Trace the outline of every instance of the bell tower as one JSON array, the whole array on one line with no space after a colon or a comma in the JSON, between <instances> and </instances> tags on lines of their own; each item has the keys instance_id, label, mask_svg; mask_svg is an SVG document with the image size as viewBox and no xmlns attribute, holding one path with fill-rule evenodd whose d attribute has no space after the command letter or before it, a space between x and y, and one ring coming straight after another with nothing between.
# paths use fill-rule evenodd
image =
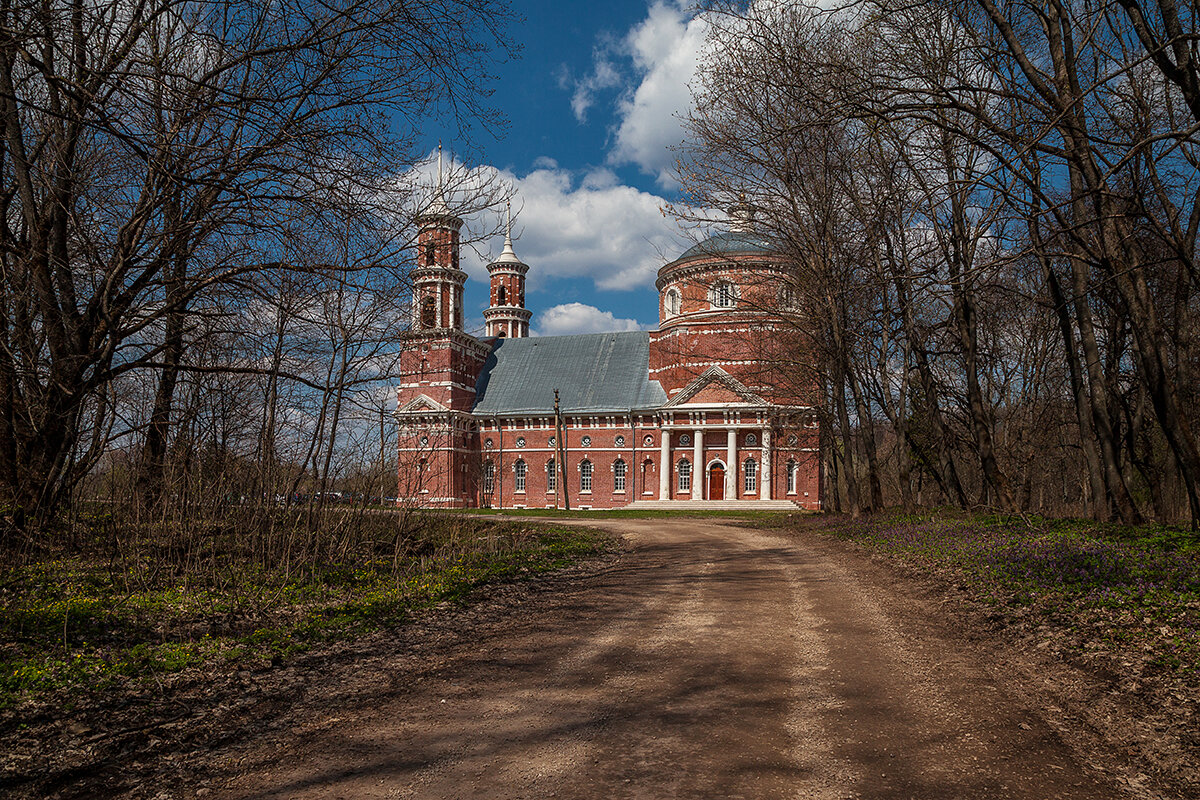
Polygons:
<instances>
[{"instance_id":1,"label":"bell tower","mask_svg":"<svg viewBox=\"0 0 1200 800\"><path fill-rule=\"evenodd\" d=\"M445 201L442 173L441 145L438 147L438 187L432 202L415 220L418 228L417 243L417 265L410 273L413 285L412 330L463 329L463 288L468 275L460 268L460 232L463 220L451 212Z\"/></svg>"},{"instance_id":2,"label":"bell tower","mask_svg":"<svg viewBox=\"0 0 1200 800\"><path fill-rule=\"evenodd\" d=\"M490 276L490 305L484 312L487 337L497 337L526 338L529 334L529 324L532 314L525 306L525 278L528 268L515 254L511 237L511 205L507 210L506 235L504 249L498 258L487 266Z\"/></svg>"}]
</instances>

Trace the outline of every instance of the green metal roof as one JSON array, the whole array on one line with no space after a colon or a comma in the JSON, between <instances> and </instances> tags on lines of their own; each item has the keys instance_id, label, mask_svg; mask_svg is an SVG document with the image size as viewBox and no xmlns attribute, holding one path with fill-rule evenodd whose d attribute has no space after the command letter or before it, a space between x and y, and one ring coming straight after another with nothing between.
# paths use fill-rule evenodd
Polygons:
<instances>
[{"instance_id":1,"label":"green metal roof","mask_svg":"<svg viewBox=\"0 0 1200 800\"><path fill-rule=\"evenodd\" d=\"M565 413L596 413L628 411L633 408L655 407L667 402L666 394L658 382L649 380L649 333L639 331L552 337L498 338L476 384L476 400L472 412L476 414L553 413L555 388L559 389L561 409Z\"/></svg>"},{"instance_id":2,"label":"green metal roof","mask_svg":"<svg viewBox=\"0 0 1200 800\"><path fill-rule=\"evenodd\" d=\"M722 232L714 235L702 241L685 251L676 261L703 256L716 256L729 254L752 253L764 253L771 252L772 248L764 238L753 233L739 232Z\"/></svg>"}]
</instances>

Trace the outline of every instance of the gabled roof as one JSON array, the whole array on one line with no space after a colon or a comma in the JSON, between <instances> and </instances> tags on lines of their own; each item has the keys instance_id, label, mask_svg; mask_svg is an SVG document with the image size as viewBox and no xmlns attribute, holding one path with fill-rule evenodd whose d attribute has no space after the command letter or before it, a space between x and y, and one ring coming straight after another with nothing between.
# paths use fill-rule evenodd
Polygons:
<instances>
[{"instance_id":1,"label":"gabled roof","mask_svg":"<svg viewBox=\"0 0 1200 800\"><path fill-rule=\"evenodd\" d=\"M497 339L477 381L473 414L553 413L555 388L559 389L561 410L565 413L609 413L656 407L667 401L666 394L658 382L649 380L649 333L639 331L568 336Z\"/></svg>"},{"instance_id":2,"label":"gabled roof","mask_svg":"<svg viewBox=\"0 0 1200 800\"><path fill-rule=\"evenodd\" d=\"M767 405L763 398L750 390L743 384L720 367L712 366L676 394L665 406L672 407L688 404L705 405L725 405L732 404Z\"/></svg>"},{"instance_id":3,"label":"gabled roof","mask_svg":"<svg viewBox=\"0 0 1200 800\"><path fill-rule=\"evenodd\" d=\"M396 410L396 414L418 412L443 412L448 409L442 404L425 394L420 394Z\"/></svg>"}]
</instances>

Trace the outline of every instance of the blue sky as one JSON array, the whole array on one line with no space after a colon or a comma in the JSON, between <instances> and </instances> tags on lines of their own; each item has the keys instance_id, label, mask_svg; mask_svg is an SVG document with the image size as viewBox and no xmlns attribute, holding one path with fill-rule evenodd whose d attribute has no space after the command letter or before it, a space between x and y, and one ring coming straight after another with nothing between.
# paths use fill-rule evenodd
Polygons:
<instances>
[{"instance_id":1,"label":"blue sky","mask_svg":"<svg viewBox=\"0 0 1200 800\"><path fill-rule=\"evenodd\" d=\"M514 0L514 11L525 19L508 27L508 38L522 46L519 59L499 67L491 104L505 112L511 123L500 139L484 131L472 132L472 148L456 142L468 167L493 167L516 188L515 252L530 266L526 292L535 333L546 335L655 327L657 320L657 296L653 285L656 269L689 245L688 241L658 209L679 197L669 171L674 157L668 148L682 139L677 116L686 113L690 97L687 87L703 37L702 23L674 0L626 0L591 3ZM486 250L498 255L503 239L495 239L478 257L464 252L464 266L471 276L467 289L468 326L480 325L487 301ZM455 129L430 125L427 145L432 153L441 139L448 151L456 151Z\"/></svg>"}]
</instances>

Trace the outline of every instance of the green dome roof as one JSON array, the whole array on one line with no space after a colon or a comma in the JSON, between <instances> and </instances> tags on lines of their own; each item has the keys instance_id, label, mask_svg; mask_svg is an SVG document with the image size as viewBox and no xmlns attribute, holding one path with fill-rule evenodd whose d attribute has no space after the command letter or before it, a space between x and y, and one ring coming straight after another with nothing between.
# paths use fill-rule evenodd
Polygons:
<instances>
[{"instance_id":1,"label":"green dome roof","mask_svg":"<svg viewBox=\"0 0 1200 800\"><path fill-rule=\"evenodd\" d=\"M767 253L773 250L764 238L753 233L731 231L716 234L690 248L679 257L677 261L694 257L713 256L748 253Z\"/></svg>"}]
</instances>

